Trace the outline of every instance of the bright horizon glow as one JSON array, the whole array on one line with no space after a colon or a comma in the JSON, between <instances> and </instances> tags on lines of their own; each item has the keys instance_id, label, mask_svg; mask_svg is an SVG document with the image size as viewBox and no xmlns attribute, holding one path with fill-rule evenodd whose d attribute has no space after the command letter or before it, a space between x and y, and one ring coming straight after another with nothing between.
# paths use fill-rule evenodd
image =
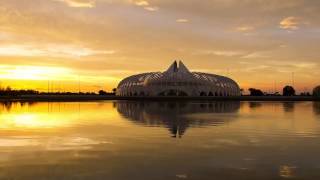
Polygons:
<instances>
[{"instance_id":1,"label":"bright horizon glow","mask_svg":"<svg viewBox=\"0 0 320 180\"><path fill-rule=\"evenodd\" d=\"M71 126L75 126L82 122L90 123L97 123L112 124L113 121L117 121L118 114L113 111L105 111L115 108L110 104L101 106L97 105L94 109L89 104L67 103L63 105L65 106L60 106L60 103L50 103L50 105L45 103L40 104L36 104L32 106L27 105L23 106L19 105L19 103L13 103L12 109L6 110L4 106L0 106L0 108L4 113L0 115L0 129L10 129L17 130L24 129L24 130L28 129L41 130L46 131L45 127L46 128L67 128ZM101 114L93 114L97 109L101 109L103 111L104 117L108 117L115 120L113 120L107 122L103 121L100 117ZM83 117L89 117L95 118L89 122ZM88 109L89 106L92 109ZM82 111L84 109L87 111ZM79 115L81 112L81 116Z\"/></svg>"},{"instance_id":2,"label":"bright horizon glow","mask_svg":"<svg viewBox=\"0 0 320 180\"><path fill-rule=\"evenodd\" d=\"M17 80L54 80L63 79L67 80L68 79L72 79L73 75L70 69L55 67L50 67L30 66L22 66L0 65L0 78L2 79Z\"/></svg>"}]
</instances>

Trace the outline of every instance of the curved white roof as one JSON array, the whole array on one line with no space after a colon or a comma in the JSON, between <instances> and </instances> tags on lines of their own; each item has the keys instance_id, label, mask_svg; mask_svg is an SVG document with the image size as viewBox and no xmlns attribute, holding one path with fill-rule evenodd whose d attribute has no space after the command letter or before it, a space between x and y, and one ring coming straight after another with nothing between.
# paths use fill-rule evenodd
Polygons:
<instances>
[{"instance_id":1,"label":"curved white roof","mask_svg":"<svg viewBox=\"0 0 320 180\"><path fill-rule=\"evenodd\" d=\"M205 95L239 95L240 91L239 87L236 82L231 79L230 78L218 75L199 72L190 72L186 66L180 61L178 66L176 61L164 72L153 72L134 75L126 78L119 83L117 90L117 95L127 96L136 95L146 95L153 96L162 95L167 93L171 94L175 91L177 94L181 94L190 96Z\"/></svg>"}]
</instances>

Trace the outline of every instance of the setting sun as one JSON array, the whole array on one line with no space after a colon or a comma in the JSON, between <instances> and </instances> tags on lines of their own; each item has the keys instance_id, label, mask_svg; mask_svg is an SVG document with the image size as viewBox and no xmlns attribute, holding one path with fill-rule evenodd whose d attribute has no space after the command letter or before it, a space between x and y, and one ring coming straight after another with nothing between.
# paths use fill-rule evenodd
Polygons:
<instances>
[{"instance_id":1,"label":"setting sun","mask_svg":"<svg viewBox=\"0 0 320 180\"><path fill-rule=\"evenodd\" d=\"M4 65L0 65L0 78L8 79L21 80L55 80L60 79L67 80L67 78L72 78L72 74L71 71L65 68L44 67L38 66L12 66L8 65L8 66Z\"/></svg>"}]
</instances>

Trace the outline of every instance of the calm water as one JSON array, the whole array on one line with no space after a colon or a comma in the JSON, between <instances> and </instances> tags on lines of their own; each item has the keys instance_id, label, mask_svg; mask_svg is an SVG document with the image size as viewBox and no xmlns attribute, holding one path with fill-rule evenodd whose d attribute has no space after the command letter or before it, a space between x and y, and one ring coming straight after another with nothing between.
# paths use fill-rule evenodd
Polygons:
<instances>
[{"instance_id":1,"label":"calm water","mask_svg":"<svg viewBox=\"0 0 320 180\"><path fill-rule=\"evenodd\" d=\"M37 180L48 179L61 180L86 179L90 180L101 179L113 180L132 179L136 180L179 179L195 179L199 180L212 179L320 179L320 102L300 102L296 103L286 102L191 102L187 103L149 102L125 102L108 101L104 102L56 103L6 103L0 104L0 179L20 179Z\"/></svg>"}]
</instances>

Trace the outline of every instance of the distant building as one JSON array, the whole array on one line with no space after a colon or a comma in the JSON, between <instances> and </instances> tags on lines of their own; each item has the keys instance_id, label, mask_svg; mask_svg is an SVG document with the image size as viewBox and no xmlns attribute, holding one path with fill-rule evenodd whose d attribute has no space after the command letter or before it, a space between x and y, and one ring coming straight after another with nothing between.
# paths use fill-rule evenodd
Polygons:
<instances>
[{"instance_id":1,"label":"distant building","mask_svg":"<svg viewBox=\"0 0 320 180\"><path fill-rule=\"evenodd\" d=\"M155 72L139 74L128 77L121 81L118 85L116 94L119 96L240 96L240 89L237 83L230 78L218 75L198 72L190 72L184 64L180 60L179 67L176 61L164 72Z\"/></svg>"}]
</instances>

